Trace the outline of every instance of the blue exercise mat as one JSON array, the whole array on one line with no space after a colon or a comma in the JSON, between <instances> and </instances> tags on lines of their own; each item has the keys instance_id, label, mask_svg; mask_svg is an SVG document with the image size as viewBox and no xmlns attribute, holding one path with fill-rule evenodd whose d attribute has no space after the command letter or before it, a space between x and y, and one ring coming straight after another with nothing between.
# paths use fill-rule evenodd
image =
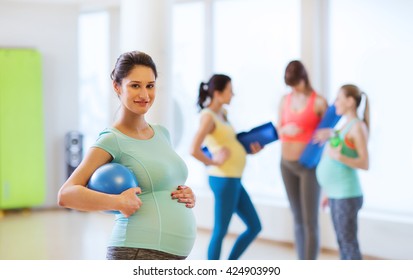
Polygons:
<instances>
[{"instance_id":1,"label":"blue exercise mat","mask_svg":"<svg viewBox=\"0 0 413 280\"><path fill-rule=\"evenodd\" d=\"M300 164L308 168L312 168L316 167L320 160L325 143L322 144L318 143L314 143L312 139L307 145L301 156L299 160ZM341 117L341 116L336 114L336 110L334 105L328 106L328 108L323 118L316 129L325 128L333 128L337 124Z\"/></svg>"},{"instance_id":2,"label":"blue exercise mat","mask_svg":"<svg viewBox=\"0 0 413 280\"><path fill-rule=\"evenodd\" d=\"M270 122L264 124L254 128L247 132L242 132L237 134L238 141L242 144L245 149L247 153L251 153L250 147L251 143L258 142L262 147L279 139L278 134L274 125ZM202 147L203 152L207 157L212 158L212 155L206 146Z\"/></svg>"},{"instance_id":3,"label":"blue exercise mat","mask_svg":"<svg viewBox=\"0 0 413 280\"><path fill-rule=\"evenodd\" d=\"M237 138L239 142L243 145L247 153L251 153L250 147L251 143L258 142L262 147L268 144L277 140L279 139L278 134L274 125L270 122L264 124L254 128L247 132L242 132L237 134Z\"/></svg>"}]
</instances>

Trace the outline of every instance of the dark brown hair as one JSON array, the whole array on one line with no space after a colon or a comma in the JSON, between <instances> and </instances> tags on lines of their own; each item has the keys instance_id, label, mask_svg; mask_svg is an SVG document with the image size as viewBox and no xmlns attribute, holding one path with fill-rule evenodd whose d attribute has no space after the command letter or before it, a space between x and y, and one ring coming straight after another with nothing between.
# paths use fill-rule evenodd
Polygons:
<instances>
[{"instance_id":1,"label":"dark brown hair","mask_svg":"<svg viewBox=\"0 0 413 280\"><path fill-rule=\"evenodd\" d=\"M117 84L121 84L122 80L126 77L135 66L144 66L148 67L152 69L156 79L158 75L157 71L156 66L151 57L145 53L137 51L130 51L132 52L127 52L120 55L116 62L115 66L111 74L111 79L117 83Z\"/></svg>"},{"instance_id":2,"label":"dark brown hair","mask_svg":"<svg viewBox=\"0 0 413 280\"><path fill-rule=\"evenodd\" d=\"M215 74L209 79L208 83L201 82L199 90L199 94L197 104L202 110L205 106L205 103L208 98L212 100L214 91L218 91L222 92L231 80L229 76L221 74Z\"/></svg>"},{"instance_id":3,"label":"dark brown hair","mask_svg":"<svg viewBox=\"0 0 413 280\"><path fill-rule=\"evenodd\" d=\"M308 74L304 66L301 61L295 60L289 63L286 68L285 73L284 79L286 84L289 86L295 86L300 83L301 80L304 80L306 87L307 91L311 91L313 90L310 82Z\"/></svg>"}]
</instances>

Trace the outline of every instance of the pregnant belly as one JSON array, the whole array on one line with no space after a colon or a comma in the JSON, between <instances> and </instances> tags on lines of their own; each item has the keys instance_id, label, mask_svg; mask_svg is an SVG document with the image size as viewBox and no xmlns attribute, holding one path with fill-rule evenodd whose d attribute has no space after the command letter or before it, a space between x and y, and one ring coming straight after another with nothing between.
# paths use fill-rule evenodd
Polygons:
<instances>
[{"instance_id":1,"label":"pregnant belly","mask_svg":"<svg viewBox=\"0 0 413 280\"><path fill-rule=\"evenodd\" d=\"M173 247L184 249L189 252L193 245L196 234L196 221L192 209L187 208L184 203L180 203L172 199L169 192L165 191L163 192L158 192L141 195L142 207L130 218L129 227L135 227L139 231L144 232L159 240L162 246Z\"/></svg>"},{"instance_id":2,"label":"pregnant belly","mask_svg":"<svg viewBox=\"0 0 413 280\"><path fill-rule=\"evenodd\" d=\"M110 246L125 246L130 247L155 249L177 255L186 256L190 253L194 243L196 235L196 222L192 210L185 207L185 203L179 203L175 200L171 199L170 192L164 191L165 192L147 193L139 195L143 203L141 208L127 219L120 214L117 217L114 229L112 232L111 239L109 243Z\"/></svg>"}]
</instances>

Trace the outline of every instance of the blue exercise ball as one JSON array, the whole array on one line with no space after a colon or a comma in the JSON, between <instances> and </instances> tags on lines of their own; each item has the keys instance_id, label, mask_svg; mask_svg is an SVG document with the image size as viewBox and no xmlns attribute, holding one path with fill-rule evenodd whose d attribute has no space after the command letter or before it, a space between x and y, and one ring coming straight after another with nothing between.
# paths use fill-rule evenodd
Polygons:
<instances>
[{"instance_id":1,"label":"blue exercise ball","mask_svg":"<svg viewBox=\"0 0 413 280\"><path fill-rule=\"evenodd\" d=\"M137 187L138 183L136 177L132 171L126 167L120 164L116 163L109 163L99 167L92 175L87 185L91 189L100 192L110 194L119 194L126 190L130 188ZM118 211L105 211L111 213L121 213Z\"/></svg>"},{"instance_id":2,"label":"blue exercise ball","mask_svg":"<svg viewBox=\"0 0 413 280\"><path fill-rule=\"evenodd\" d=\"M120 164L116 163L109 163L99 167L92 175L88 183L88 187L93 190L109 194L119 194L128 189L134 187L138 187L138 182L134 174L131 170L124 166Z\"/></svg>"}]
</instances>

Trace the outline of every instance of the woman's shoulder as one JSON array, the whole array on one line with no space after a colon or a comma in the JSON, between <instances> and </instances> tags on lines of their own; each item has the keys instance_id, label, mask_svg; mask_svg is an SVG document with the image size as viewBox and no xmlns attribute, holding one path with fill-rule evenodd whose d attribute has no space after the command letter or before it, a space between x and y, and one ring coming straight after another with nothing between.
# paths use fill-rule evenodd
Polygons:
<instances>
[{"instance_id":1,"label":"woman's shoulder","mask_svg":"<svg viewBox=\"0 0 413 280\"><path fill-rule=\"evenodd\" d=\"M112 139L116 138L118 133L117 132L113 127L108 127L101 131L98 136L99 139L103 138L107 139L114 138Z\"/></svg>"},{"instance_id":2,"label":"woman's shoulder","mask_svg":"<svg viewBox=\"0 0 413 280\"><path fill-rule=\"evenodd\" d=\"M314 104L315 110L321 114L324 114L328 106L328 103L325 97L318 93L314 91L313 93L315 96Z\"/></svg>"},{"instance_id":3,"label":"woman's shoulder","mask_svg":"<svg viewBox=\"0 0 413 280\"><path fill-rule=\"evenodd\" d=\"M112 128L107 128L100 132L98 137L96 141L93 146L102 148L106 150L107 151L111 151L112 156L114 156L114 151L118 151L119 149L119 144L118 133Z\"/></svg>"},{"instance_id":4,"label":"woman's shoulder","mask_svg":"<svg viewBox=\"0 0 413 280\"><path fill-rule=\"evenodd\" d=\"M363 135L368 136L368 129L366 124L363 120L357 119L357 120L351 128L349 132L350 134L355 135Z\"/></svg>"},{"instance_id":5,"label":"woman's shoulder","mask_svg":"<svg viewBox=\"0 0 413 280\"><path fill-rule=\"evenodd\" d=\"M210 109L207 107L205 108L203 108L200 112L201 117L205 115L215 116L214 115L215 113Z\"/></svg>"},{"instance_id":6,"label":"woman's shoulder","mask_svg":"<svg viewBox=\"0 0 413 280\"><path fill-rule=\"evenodd\" d=\"M155 133L155 134L159 134L163 136L170 142L170 133L168 129L164 126L159 124L150 124L150 125L153 129Z\"/></svg>"},{"instance_id":7,"label":"woman's shoulder","mask_svg":"<svg viewBox=\"0 0 413 280\"><path fill-rule=\"evenodd\" d=\"M327 104L327 101L325 97L321 94L315 91L313 91L312 94L314 94L315 98L315 101L316 103Z\"/></svg>"},{"instance_id":8,"label":"woman's shoulder","mask_svg":"<svg viewBox=\"0 0 413 280\"><path fill-rule=\"evenodd\" d=\"M364 121L361 120L357 118L351 126L348 131L346 137L351 140L354 141L359 141L364 138L364 142L367 142L369 137L369 132L367 126Z\"/></svg>"},{"instance_id":9,"label":"woman's shoulder","mask_svg":"<svg viewBox=\"0 0 413 280\"><path fill-rule=\"evenodd\" d=\"M150 124L150 126L156 131L154 132L159 131L164 134L168 134L169 136L169 130L164 126L160 124Z\"/></svg>"},{"instance_id":10,"label":"woman's shoulder","mask_svg":"<svg viewBox=\"0 0 413 280\"><path fill-rule=\"evenodd\" d=\"M289 93L284 93L281 97L279 102L279 106L282 107L285 105L287 99L290 98L290 97L292 93L291 92Z\"/></svg>"},{"instance_id":11,"label":"woman's shoulder","mask_svg":"<svg viewBox=\"0 0 413 280\"><path fill-rule=\"evenodd\" d=\"M205 108L201 110L200 115L201 121L205 122L206 121L211 121L213 122L217 116L215 112L208 108Z\"/></svg>"}]
</instances>

